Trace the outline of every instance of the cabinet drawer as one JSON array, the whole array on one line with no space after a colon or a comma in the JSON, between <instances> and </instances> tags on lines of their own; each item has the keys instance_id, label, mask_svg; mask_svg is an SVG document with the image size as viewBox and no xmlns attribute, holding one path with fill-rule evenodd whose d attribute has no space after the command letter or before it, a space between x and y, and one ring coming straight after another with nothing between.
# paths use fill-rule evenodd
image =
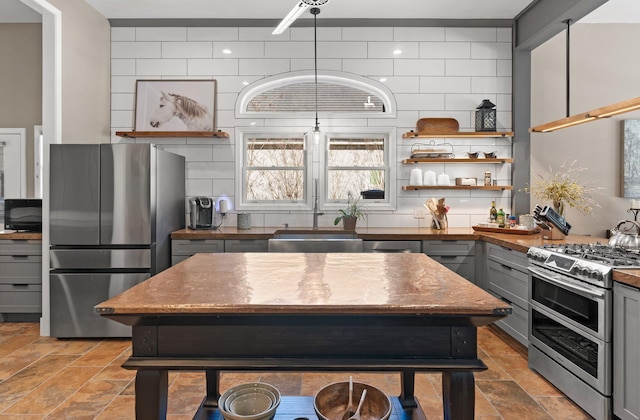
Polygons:
<instances>
[{"instance_id":1,"label":"cabinet drawer","mask_svg":"<svg viewBox=\"0 0 640 420\"><path fill-rule=\"evenodd\" d=\"M475 256L437 256L429 256L434 260L440 263L446 267L474 283L475 277Z\"/></svg>"},{"instance_id":2,"label":"cabinet drawer","mask_svg":"<svg viewBox=\"0 0 640 420\"><path fill-rule=\"evenodd\" d=\"M41 241L33 240L0 240L0 256L27 255L42 255L42 246Z\"/></svg>"},{"instance_id":3,"label":"cabinet drawer","mask_svg":"<svg viewBox=\"0 0 640 420\"><path fill-rule=\"evenodd\" d=\"M489 289L512 304L520 306L523 309L528 309L528 282L529 277L527 273L519 271L506 265L498 263L494 261L487 261L487 269L488 278L486 279Z\"/></svg>"},{"instance_id":4,"label":"cabinet drawer","mask_svg":"<svg viewBox=\"0 0 640 420\"><path fill-rule=\"evenodd\" d=\"M486 250L486 255L487 259L506 265L524 272L526 272L528 263L526 254L503 247L498 245L487 243Z\"/></svg>"},{"instance_id":5,"label":"cabinet drawer","mask_svg":"<svg viewBox=\"0 0 640 420\"><path fill-rule=\"evenodd\" d=\"M171 244L172 248L172 256L189 256L198 253L219 253L224 252L224 240L172 240Z\"/></svg>"},{"instance_id":6,"label":"cabinet drawer","mask_svg":"<svg viewBox=\"0 0 640 420\"><path fill-rule=\"evenodd\" d=\"M246 239L248 240L224 240L224 252L268 252L268 240L264 239L260 239L252 240Z\"/></svg>"},{"instance_id":7,"label":"cabinet drawer","mask_svg":"<svg viewBox=\"0 0 640 420\"><path fill-rule=\"evenodd\" d=\"M528 309L523 309L516 305L512 305L513 310L511 314L502 319L498 320L495 324L505 331L519 342L528 348Z\"/></svg>"},{"instance_id":8,"label":"cabinet drawer","mask_svg":"<svg viewBox=\"0 0 640 420\"><path fill-rule=\"evenodd\" d=\"M437 255L458 256L475 255L475 241L455 240L450 241L440 240L426 240L422 242L422 252L430 256Z\"/></svg>"},{"instance_id":9,"label":"cabinet drawer","mask_svg":"<svg viewBox=\"0 0 640 420\"><path fill-rule=\"evenodd\" d=\"M363 241L363 252L380 253L421 253L421 245L420 241L401 241Z\"/></svg>"},{"instance_id":10,"label":"cabinet drawer","mask_svg":"<svg viewBox=\"0 0 640 420\"><path fill-rule=\"evenodd\" d=\"M0 256L0 284L41 284L41 256L28 256Z\"/></svg>"},{"instance_id":11,"label":"cabinet drawer","mask_svg":"<svg viewBox=\"0 0 640 420\"><path fill-rule=\"evenodd\" d=\"M42 308L41 285L30 284L18 285L14 285L0 284L0 313L40 313Z\"/></svg>"}]
</instances>

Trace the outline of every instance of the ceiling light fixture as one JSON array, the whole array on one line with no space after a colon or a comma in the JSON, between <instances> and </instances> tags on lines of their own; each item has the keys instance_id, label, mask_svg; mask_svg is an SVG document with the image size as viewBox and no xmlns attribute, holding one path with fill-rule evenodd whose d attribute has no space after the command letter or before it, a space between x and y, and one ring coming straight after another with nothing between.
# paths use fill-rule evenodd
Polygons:
<instances>
[{"instance_id":1,"label":"ceiling light fixture","mask_svg":"<svg viewBox=\"0 0 640 420\"><path fill-rule=\"evenodd\" d=\"M640 109L640 97L635 98L602 107L586 112L570 116L570 109L569 105L570 97L570 80L569 76L570 64L569 56L570 48L570 35L569 28L572 21L569 19L562 22L567 24L566 49L566 118L564 118L547 123L535 126L530 128L528 132L546 133L596 120L602 118L607 118L616 115Z\"/></svg>"},{"instance_id":2,"label":"ceiling light fixture","mask_svg":"<svg viewBox=\"0 0 640 420\"><path fill-rule=\"evenodd\" d=\"M326 4L330 0L300 0L293 8L277 26L272 33L274 35L282 34L286 30L305 10L311 6L320 6Z\"/></svg>"}]
</instances>

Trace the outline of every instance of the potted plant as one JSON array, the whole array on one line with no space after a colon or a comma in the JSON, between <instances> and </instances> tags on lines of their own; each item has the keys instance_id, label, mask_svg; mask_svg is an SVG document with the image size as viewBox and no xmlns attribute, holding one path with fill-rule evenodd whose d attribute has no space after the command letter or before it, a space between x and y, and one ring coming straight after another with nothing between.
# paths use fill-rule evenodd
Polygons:
<instances>
[{"instance_id":1,"label":"potted plant","mask_svg":"<svg viewBox=\"0 0 640 420\"><path fill-rule=\"evenodd\" d=\"M355 230L356 224L358 218L366 219L365 208L366 210L366 205L360 202L360 197L354 199L352 195L349 192L348 198L347 205L345 209L339 209L340 214L334 221L334 225L337 225L342 219L344 230Z\"/></svg>"}]
</instances>

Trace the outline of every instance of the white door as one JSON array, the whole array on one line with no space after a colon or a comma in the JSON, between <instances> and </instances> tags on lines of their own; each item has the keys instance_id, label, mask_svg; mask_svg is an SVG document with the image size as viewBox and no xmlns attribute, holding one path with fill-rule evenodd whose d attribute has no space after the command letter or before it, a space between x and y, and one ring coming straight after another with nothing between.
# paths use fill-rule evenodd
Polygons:
<instances>
[{"instance_id":1,"label":"white door","mask_svg":"<svg viewBox=\"0 0 640 420\"><path fill-rule=\"evenodd\" d=\"M4 198L22 198L26 197L26 147L25 143L26 129L21 128L15 129L0 128L0 200L4 201Z\"/></svg>"}]
</instances>

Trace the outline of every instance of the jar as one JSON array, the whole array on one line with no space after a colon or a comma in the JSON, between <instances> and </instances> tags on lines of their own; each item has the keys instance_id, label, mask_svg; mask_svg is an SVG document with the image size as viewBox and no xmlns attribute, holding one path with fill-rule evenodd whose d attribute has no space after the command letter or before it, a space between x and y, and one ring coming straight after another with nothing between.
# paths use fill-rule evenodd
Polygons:
<instances>
[{"instance_id":1,"label":"jar","mask_svg":"<svg viewBox=\"0 0 640 420\"><path fill-rule=\"evenodd\" d=\"M491 176L491 172L488 170L487 170L484 175L484 185L487 186L491 186L491 181L492 183Z\"/></svg>"},{"instance_id":2,"label":"jar","mask_svg":"<svg viewBox=\"0 0 640 420\"><path fill-rule=\"evenodd\" d=\"M516 216L513 216L513 215L509 217L509 224L510 228L515 228L517 223L516 222Z\"/></svg>"},{"instance_id":3,"label":"jar","mask_svg":"<svg viewBox=\"0 0 640 420\"><path fill-rule=\"evenodd\" d=\"M250 229L251 227L251 217L250 213L238 213L237 216L237 229L243 230L246 229Z\"/></svg>"}]
</instances>

